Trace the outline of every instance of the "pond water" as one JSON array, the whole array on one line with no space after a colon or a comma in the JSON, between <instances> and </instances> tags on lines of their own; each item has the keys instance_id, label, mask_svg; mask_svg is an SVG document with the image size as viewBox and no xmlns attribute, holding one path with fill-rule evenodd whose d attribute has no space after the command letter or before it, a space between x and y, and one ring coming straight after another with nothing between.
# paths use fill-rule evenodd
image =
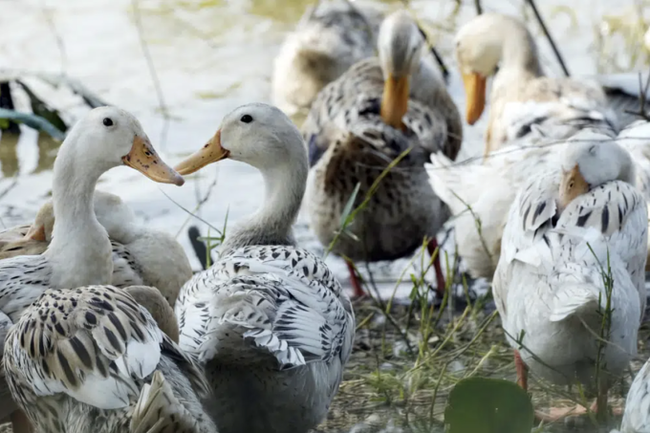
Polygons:
<instances>
[{"instance_id":1,"label":"pond water","mask_svg":"<svg viewBox=\"0 0 650 433\"><path fill-rule=\"evenodd\" d=\"M168 163L174 164L204 144L217 129L221 118L236 106L253 101L269 102L272 62L286 33L291 31L308 4L309 0L76 0L3 0L0 4L0 67L55 73L64 72L77 79L108 102L126 109L138 116L151 139ZM252 212L264 197L261 177L253 168L229 160L189 177L185 187L161 186L124 167L112 170L101 179L99 188L120 195L146 224L178 235L197 270L200 266L191 249L186 233L187 213L165 195L192 211L210 190L209 198L195 213L220 228L228 211L231 223ZM637 1L585 0L546 0L538 4L574 76L639 68L648 58L641 46L644 14L650 11ZM51 168L58 145L26 127L18 139L5 135L0 142L0 195L1 226L9 227L30 220L50 192ZM429 30L452 72L450 91L464 113L464 94L451 52L454 29L475 14L474 1L414 0L410 5ZM551 51L523 0L482 1L485 10L496 10L527 17L538 40L546 71L553 76L562 73ZM88 109L64 87L56 89L36 80L26 80L43 99L72 119ZM472 127L467 126L461 159L480 153L485 119ZM402 260L394 264L376 264L378 281L392 282L408 261ZM323 251L308 229L306 219L301 215L297 228L298 239L309 248ZM163 109L139 38L141 35L150 54L164 99ZM328 262L345 283L347 274L341 259L328 256ZM14 90L18 110L29 110L28 100L18 88ZM610 33L620 27L636 36L633 41ZM141 24L139 33L133 4L137 4ZM400 2L383 2L382 8L398 7ZM206 235L207 227L199 221L192 220Z\"/></svg>"}]
</instances>

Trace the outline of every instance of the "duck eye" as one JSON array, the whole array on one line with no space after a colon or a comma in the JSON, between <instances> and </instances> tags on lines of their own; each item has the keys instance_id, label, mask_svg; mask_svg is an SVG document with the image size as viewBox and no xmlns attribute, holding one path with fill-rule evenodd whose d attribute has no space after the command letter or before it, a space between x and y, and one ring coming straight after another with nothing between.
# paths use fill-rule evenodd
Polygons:
<instances>
[{"instance_id":1,"label":"duck eye","mask_svg":"<svg viewBox=\"0 0 650 433\"><path fill-rule=\"evenodd\" d=\"M253 117L247 114L245 115L243 115L240 120L245 123L249 123L253 121Z\"/></svg>"},{"instance_id":2,"label":"duck eye","mask_svg":"<svg viewBox=\"0 0 650 433\"><path fill-rule=\"evenodd\" d=\"M103 119L103 124L108 127L113 125L113 120L107 117Z\"/></svg>"},{"instance_id":3,"label":"duck eye","mask_svg":"<svg viewBox=\"0 0 650 433\"><path fill-rule=\"evenodd\" d=\"M568 185L568 188L573 188L574 184L574 181L570 181Z\"/></svg>"}]
</instances>

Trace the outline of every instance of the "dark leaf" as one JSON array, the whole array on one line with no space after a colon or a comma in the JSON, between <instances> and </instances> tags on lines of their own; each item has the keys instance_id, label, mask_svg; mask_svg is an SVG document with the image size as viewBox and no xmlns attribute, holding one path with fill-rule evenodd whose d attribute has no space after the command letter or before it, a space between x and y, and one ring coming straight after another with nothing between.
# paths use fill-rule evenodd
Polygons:
<instances>
[{"instance_id":1,"label":"dark leaf","mask_svg":"<svg viewBox=\"0 0 650 433\"><path fill-rule=\"evenodd\" d=\"M530 433L534 419L533 407L529 397L525 391L515 383L505 380L474 377L459 381L450 394L445 412L446 433Z\"/></svg>"}]
</instances>

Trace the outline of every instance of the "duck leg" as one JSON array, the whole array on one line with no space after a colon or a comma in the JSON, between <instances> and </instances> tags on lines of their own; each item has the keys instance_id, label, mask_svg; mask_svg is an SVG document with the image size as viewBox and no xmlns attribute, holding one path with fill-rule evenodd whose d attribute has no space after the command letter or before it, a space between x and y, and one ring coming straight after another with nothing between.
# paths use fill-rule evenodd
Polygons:
<instances>
[{"instance_id":1,"label":"duck leg","mask_svg":"<svg viewBox=\"0 0 650 433\"><path fill-rule=\"evenodd\" d=\"M549 408L547 414L536 410L536 418L541 421L550 422L555 422L568 416L577 416L587 414L587 409L581 405L577 405L574 407L554 408ZM596 414L597 419L601 422L606 421L608 413L607 397L608 389L605 387L601 387L596 399L590 407L590 411ZM616 407L612 409L613 415L622 416L624 411L622 407Z\"/></svg>"},{"instance_id":2,"label":"duck leg","mask_svg":"<svg viewBox=\"0 0 650 433\"><path fill-rule=\"evenodd\" d=\"M586 412L585 408L578 406L577 407L567 408L550 408L548 414L537 410L535 410L535 416L538 421L550 422L554 422L567 416L573 414L577 415ZM514 349L514 358L517 377L517 384L526 391L528 391L528 368L523 361L518 350Z\"/></svg>"},{"instance_id":3,"label":"duck leg","mask_svg":"<svg viewBox=\"0 0 650 433\"><path fill-rule=\"evenodd\" d=\"M353 293L354 298L360 298L366 295L361 286L361 283L357 275L355 268L350 260L345 259L345 261L349 271L350 275L350 281L353 288Z\"/></svg>"},{"instance_id":4,"label":"duck leg","mask_svg":"<svg viewBox=\"0 0 650 433\"><path fill-rule=\"evenodd\" d=\"M436 274L436 291L441 300L446 290L446 285L444 277L442 271L440 261L440 251L439 246L435 237L428 242L427 247L429 254L433 257L435 253L435 258L433 262L434 269Z\"/></svg>"},{"instance_id":5,"label":"duck leg","mask_svg":"<svg viewBox=\"0 0 650 433\"><path fill-rule=\"evenodd\" d=\"M524 363L518 350L514 350L514 356L515 364L517 375L517 383L520 387L526 391L528 390L528 368Z\"/></svg>"}]
</instances>

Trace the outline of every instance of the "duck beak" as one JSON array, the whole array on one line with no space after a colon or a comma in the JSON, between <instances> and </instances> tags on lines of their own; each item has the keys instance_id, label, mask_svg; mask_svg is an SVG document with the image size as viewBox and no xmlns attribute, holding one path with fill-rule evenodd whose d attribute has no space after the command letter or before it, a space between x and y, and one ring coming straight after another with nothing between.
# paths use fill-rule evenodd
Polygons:
<instances>
[{"instance_id":1,"label":"duck beak","mask_svg":"<svg viewBox=\"0 0 650 433\"><path fill-rule=\"evenodd\" d=\"M578 163L569 171L563 173L562 179L560 185L560 201L563 208L567 206L574 199L579 196L588 192L590 188L589 184L585 179L580 170Z\"/></svg>"},{"instance_id":2,"label":"duck beak","mask_svg":"<svg viewBox=\"0 0 650 433\"><path fill-rule=\"evenodd\" d=\"M222 147L221 142L221 130L218 130L214 136L199 150L177 165L175 168L180 174L185 175L191 174L211 163L216 162L229 157L230 152Z\"/></svg>"},{"instance_id":3,"label":"duck beak","mask_svg":"<svg viewBox=\"0 0 650 433\"><path fill-rule=\"evenodd\" d=\"M121 158L124 164L140 172L149 178L157 182L164 183L171 183L180 186L184 184L184 179L175 170L170 167L160 158L148 139L149 138L136 136L133 141L133 144L130 152Z\"/></svg>"},{"instance_id":4,"label":"duck beak","mask_svg":"<svg viewBox=\"0 0 650 433\"><path fill-rule=\"evenodd\" d=\"M403 117L406 113L408 108L409 90L409 77L405 76L397 78L389 73L385 82L383 95L381 105L380 115L386 124L400 130L406 130L402 121Z\"/></svg>"},{"instance_id":5,"label":"duck beak","mask_svg":"<svg viewBox=\"0 0 650 433\"><path fill-rule=\"evenodd\" d=\"M45 226L43 225L36 226L32 224L29 229L24 238L24 239L29 240L42 241L46 241Z\"/></svg>"},{"instance_id":6,"label":"duck beak","mask_svg":"<svg viewBox=\"0 0 650 433\"><path fill-rule=\"evenodd\" d=\"M485 105L486 78L477 73L462 73L463 81L466 93L466 120L469 125L473 125L480 117L484 109Z\"/></svg>"}]
</instances>

